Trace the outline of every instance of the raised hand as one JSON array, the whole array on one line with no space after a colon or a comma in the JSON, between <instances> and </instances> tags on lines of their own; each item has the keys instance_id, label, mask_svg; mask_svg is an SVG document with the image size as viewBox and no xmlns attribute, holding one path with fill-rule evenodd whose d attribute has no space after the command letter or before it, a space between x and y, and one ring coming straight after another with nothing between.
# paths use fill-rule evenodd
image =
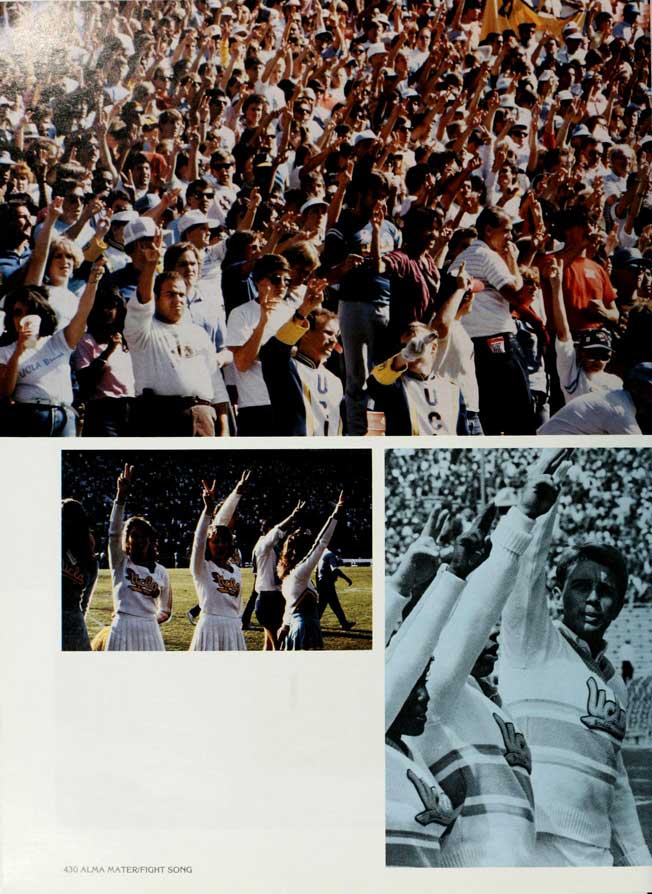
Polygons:
<instances>
[{"instance_id":1,"label":"raised hand","mask_svg":"<svg viewBox=\"0 0 652 894\"><path fill-rule=\"evenodd\" d=\"M460 266L456 274L456 286L458 290L462 290L465 295L472 287L472 278L466 272L466 263L464 260L460 265Z\"/></svg>"},{"instance_id":2,"label":"raised hand","mask_svg":"<svg viewBox=\"0 0 652 894\"><path fill-rule=\"evenodd\" d=\"M421 596L424 591L434 577L441 560L439 541L448 521L449 513L447 509L443 509L439 506L435 506L431 512L421 533L405 552L397 570L393 576L394 585L401 594L407 596Z\"/></svg>"},{"instance_id":3,"label":"raised hand","mask_svg":"<svg viewBox=\"0 0 652 894\"><path fill-rule=\"evenodd\" d=\"M216 486L216 480L213 480L212 484L210 484L206 481L202 479L202 498L206 509L208 513L212 513L215 508L216 502L215 496Z\"/></svg>"},{"instance_id":4,"label":"raised hand","mask_svg":"<svg viewBox=\"0 0 652 894\"><path fill-rule=\"evenodd\" d=\"M97 285L101 279L105 272L106 262L104 258L100 256L93 264L90 271L88 282L92 285Z\"/></svg>"},{"instance_id":5,"label":"raised hand","mask_svg":"<svg viewBox=\"0 0 652 894\"><path fill-rule=\"evenodd\" d=\"M400 356L408 363L413 362L421 358L425 351L428 345L436 341L438 337L436 331L431 331L424 335L415 336L401 349Z\"/></svg>"},{"instance_id":6,"label":"raised hand","mask_svg":"<svg viewBox=\"0 0 652 894\"><path fill-rule=\"evenodd\" d=\"M127 496L133 479L134 467L126 463L123 470L120 474L117 480L117 494L116 498L118 502L124 502Z\"/></svg>"},{"instance_id":7,"label":"raised hand","mask_svg":"<svg viewBox=\"0 0 652 894\"><path fill-rule=\"evenodd\" d=\"M524 486L521 492L519 504L522 512L529 517L534 519L548 512L556 501L561 483L572 464L570 458L574 448L557 448L549 450L543 450L539 459L529 472Z\"/></svg>"},{"instance_id":8,"label":"raised hand","mask_svg":"<svg viewBox=\"0 0 652 894\"><path fill-rule=\"evenodd\" d=\"M341 491L339 495L337 503L335 509L336 513L343 509L345 504L344 497L344 491Z\"/></svg>"},{"instance_id":9,"label":"raised hand","mask_svg":"<svg viewBox=\"0 0 652 894\"><path fill-rule=\"evenodd\" d=\"M474 520L470 528L458 536L453 547L453 553L449 566L449 571L463 580L486 559L490 551L490 542L488 536L494 519L496 515L496 508L494 503L490 502Z\"/></svg>"},{"instance_id":10,"label":"raised hand","mask_svg":"<svg viewBox=\"0 0 652 894\"><path fill-rule=\"evenodd\" d=\"M61 216L63 212L63 197L56 197L47 208L46 215L46 221L51 224L55 224L56 222Z\"/></svg>"},{"instance_id":11,"label":"raised hand","mask_svg":"<svg viewBox=\"0 0 652 894\"><path fill-rule=\"evenodd\" d=\"M242 495L246 493L250 486L251 470L245 470L242 474L240 479L236 487L236 494Z\"/></svg>"}]
</instances>

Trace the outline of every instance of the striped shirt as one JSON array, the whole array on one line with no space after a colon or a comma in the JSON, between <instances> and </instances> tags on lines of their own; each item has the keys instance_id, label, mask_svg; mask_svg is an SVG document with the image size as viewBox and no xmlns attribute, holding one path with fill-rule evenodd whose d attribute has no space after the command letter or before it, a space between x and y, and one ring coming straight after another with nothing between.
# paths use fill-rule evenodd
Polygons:
<instances>
[{"instance_id":1,"label":"striped shirt","mask_svg":"<svg viewBox=\"0 0 652 894\"><path fill-rule=\"evenodd\" d=\"M482 281L485 285L485 289L476 293L470 313L462 318L463 326L471 338L487 337L501 333L516 333L516 327L511 315L510 303L499 294L503 286L514 284L514 277L502 257L482 240L477 239L456 258L450 273L455 276L464 261L467 274Z\"/></svg>"}]
</instances>

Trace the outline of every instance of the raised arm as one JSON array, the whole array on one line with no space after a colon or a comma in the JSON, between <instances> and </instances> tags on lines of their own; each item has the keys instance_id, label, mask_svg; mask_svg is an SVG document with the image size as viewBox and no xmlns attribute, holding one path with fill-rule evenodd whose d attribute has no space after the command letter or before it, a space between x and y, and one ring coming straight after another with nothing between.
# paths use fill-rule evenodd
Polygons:
<instances>
[{"instance_id":1,"label":"raised arm","mask_svg":"<svg viewBox=\"0 0 652 894\"><path fill-rule=\"evenodd\" d=\"M441 562L441 551L438 541L448 518L448 511L436 505L432 510L420 534L407 548L395 572L387 579L385 598L385 639L386 645L400 625L404 612L410 601L420 599L433 581Z\"/></svg>"},{"instance_id":2,"label":"raised arm","mask_svg":"<svg viewBox=\"0 0 652 894\"><path fill-rule=\"evenodd\" d=\"M126 464L117 481L117 490L110 517L108 537L108 544L109 564L112 571L124 562L125 556L122 546L122 532L124 516L124 508L132 480L134 467Z\"/></svg>"},{"instance_id":3,"label":"raised arm","mask_svg":"<svg viewBox=\"0 0 652 894\"><path fill-rule=\"evenodd\" d=\"M53 230L56 222L61 216L63 212L63 197L58 197L53 199L52 203L48 206L44 220L35 241L34 249L28 264L25 279L25 285L42 285L46 270L46 265L52 239Z\"/></svg>"},{"instance_id":4,"label":"raised arm","mask_svg":"<svg viewBox=\"0 0 652 894\"><path fill-rule=\"evenodd\" d=\"M446 718L454 708L460 692L495 624L508 597L523 555L530 544L535 520L548 511L557 498L558 488L553 474L565 457L565 451L554 451L552 457L544 455L531 471L522 490L518 507L513 507L498 525L492 537L492 548L489 557L469 579L454 613L443 633L434 652L434 670L428 684L434 715L442 719Z\"/></svg>"},{"instance_id":5,"label":"raised arm","mask_svg":"<svg viewBox=\"0 0 652 894\"><path fill-rule=\"evenodd\" d=\"M302 577L307 581L318 563L321 556L327 547L336 527L337 523L343 512L344 508L344 494L341 492L334 510L327 520L318 535L309 553L297 566L296 570L297 576Z\"/></svg>"},{"instance_id":6,"label":"raised arm","mask_svg":"<svg viewBox=\"0 0 652 894\"><path fill-rule=\"evenodd\" d=\"M140 274L138 282L137 293L138 302L142 304L147 304L151 302L154 297L154 284L157 272L157 268L162 254L162 231L158 228L152 244L144 249L145 258L145 262Z\"/></svg>"},{"instance_id":7,"label":"raised arm","mask_svg":"<svg viewBox=\"0 0 652 894\"><path fill-rule=\"evenodd\" d=\"M562 342L567 342L572 340L571 331L568 322L563 296L562 284L563 282L563 262L555 258L550 258L545 265L542 271L543 275L550 282L552 297L552 305L553 321L556 337Z\"/></svg>"},{"instance_id":8,"label":"raised arm","mask_svg":"<svg viewBox=\"0 0 652 894\"><path fill-rule=\"evenodd\" d=\"M239 502L241 498L246 492L251 474L250 470L245 470L242 474L240 479L234 489L224 501L219 509L215 518L215 524L228 526L230 523L236 511Z\"/></svg>"},{"instance_id":9,"label":"raised arm","mask_svg":"<svg viewBox=\"0 0 652 894\"><path fill-rule=\"evenodd\" d=\"M523 559L502 615L501 640L501 659L516 667L526 667L546 655L553 629L548 603L546 587L546 567L556 519L557 503L538 519L534 528L532 542ZM561 482L569 466L570 451L566 448L544 453L543 459L553 463L553 474L557 483Z\"/></svg>"},{"instance_id":10,"label":"raised arm","mask_svg":"<svg viewBox=\"0 0 652 894\"><path fill-rule=\"evenodd\" d=\"M426 668L443 629L464 587L466 577L485 560L488 553L487 537L495 512L494 504L489 504L478 517L470 529L457 538L450 564L441 566L434 580L386 648L386 730L391 726L412 689Z\"/></svg>"},{"instance_id":11,"label":"raised arm","mask_svg":"<svg viewBox=\"0 0 652 894\"><path fill-rule=\"evenodd\" d=\"M275 527L283 532L292 527L296 519L304 508L305 506L305 501L299 501L288 517L283 520Z\"/></svg>"},{"instance_id":12,"label":"raised arm","mask_svg":"<svg viewBox=\"0 0 652 894\"><path fill-rule=\"evenodd\" d=\"M104 273L105 262L103 258L99 258L92 266L88 281L83 292L75 315L63 330L68 346L74 350L85 332L87 320L94 303L99 282Z\"/></svg>"},{"instance_id":13,"label":"raised arm","mask_svg":"<svg viewBox=\"0 0 652 894\"><path fill-rule=\"evenodd\" d=\"M200 516L194 535L191 553L190 564L191 575L196 578L200 575L205 555L207 535L210 523L215 507L215 497L216 481L214 480L210 486L206 481L202 481L202 497L204 504L204 508Z\"/></svg>"}]
</instances>

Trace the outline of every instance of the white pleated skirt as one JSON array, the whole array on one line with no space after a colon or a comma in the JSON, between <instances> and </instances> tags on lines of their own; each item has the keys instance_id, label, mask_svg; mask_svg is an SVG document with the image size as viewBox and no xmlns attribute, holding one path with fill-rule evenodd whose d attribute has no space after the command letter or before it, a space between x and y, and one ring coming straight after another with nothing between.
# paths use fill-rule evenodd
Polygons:
<instances>
[{"instance_id":1,"label":"white pleated skirt","mask_svg":"<svg viewBox=\"0 0 652 894\"><path fill-rule=\"evenodd\" d=\"M242 622L240 617L228 617L206 614L202 611L189 650L193 651L246 651L246 645L242 630Z\"/></svg>"},{"instance_id":2,"label":"white pleated skirt","mask_svg":"<svg viewBox=\"0 0 652 894\"><path fill-rule=\"evenodd\" d=\"M154 616L150 619L126 614L118 614L113 620L106 648L107 651L166 651L159 625Z\"/></svg>"}]
</instances>

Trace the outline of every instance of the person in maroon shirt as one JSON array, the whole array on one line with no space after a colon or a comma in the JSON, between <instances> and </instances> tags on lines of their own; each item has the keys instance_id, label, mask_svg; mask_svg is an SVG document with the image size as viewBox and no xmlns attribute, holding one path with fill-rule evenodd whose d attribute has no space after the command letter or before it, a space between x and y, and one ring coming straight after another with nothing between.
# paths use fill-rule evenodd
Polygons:
<instances>
[{"instance_id":1,"label":"person in maroon shirt","mask_svg":"<svg viewBox=\"0 0 652 894\"><path fill-rule=\"evenodd\" d=\"M439 273L431 252L435 247L439 234L440 216L431 208L417 207L410 210L404 220L403 238L404 242L402 248L384 255L378 259L380 270L390 281L390 318L388 334L389 340L399 346L401 336L409 327L411 323L429 320L435 309L434 301L439 287Z\"/></svg>"}]
</instances>

